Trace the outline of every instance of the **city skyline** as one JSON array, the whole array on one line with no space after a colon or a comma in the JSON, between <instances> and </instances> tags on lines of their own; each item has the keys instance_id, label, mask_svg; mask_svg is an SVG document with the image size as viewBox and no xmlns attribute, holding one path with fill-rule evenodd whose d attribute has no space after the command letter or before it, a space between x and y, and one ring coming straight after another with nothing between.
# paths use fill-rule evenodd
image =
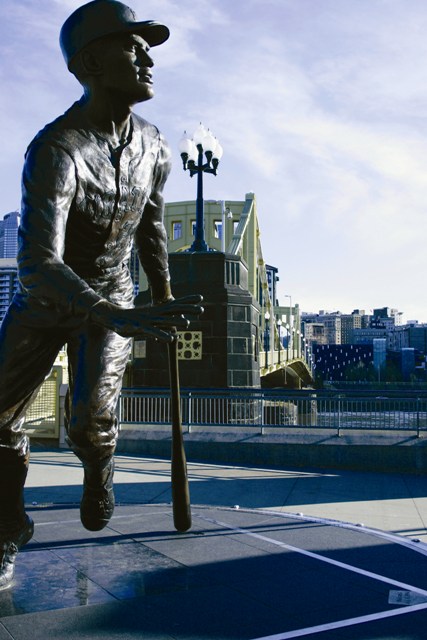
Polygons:
<instances>
[{"instance_id":1,"label":"city skyline","mask_svg":"<svg viewBox=\"0 0 427 640\"><path fill-rule=\"evenodd\" d=\"M9 270L14 264L16 270L17 244L18 237L19 211L4 214L4 218L0 220L0 267L7 267ZM386 312L389 317L394 317L398 319L398 323L401 324L401 317L404 313L397 309L393 309L389 307L383 308L377 306L367 312L365 309L342 310L337 308L331 309L321 309L314 311L308 312L300 308L301 318L317 316L346 316L357 315L374 317L376 312ZM292 302L292 298L288 295L287 299L292 306L299 305L298 299ZM279 300L281 308L288 305L283 304L283 300ZM270 291L270 299L274 298L271 289ZM9 220L8 230L6 227L6 220ZM2 318L2 311L0 308L0 322ZM412 321L418 322L418 319L412 317ZM7 309L3 308L3 313ZM275 286L277 288L277 280Z\"/></svg>"},{"instance_id":2,"label":"city skyline","mask_svg":"<svg viewBox=\"0 0 427 640\"><path fill-rule=\"evenodd\" d=\"M427 322L427 308L423 296L427 259L425 248L427 184L424 167L426 152L427 72L421 63L426 52L427 5L419 0L289 0L248 0L244 2L169 0L129 0L139 18L163 21L171 28L171 38L164 46L153 49L155 99L136 108L137 113L158 125L172 146L174 165L164 196L168 202L195 199L195 181L182 171L177 145L184 129L191 134L200 120L217 135L225 151L217 175L204 178L205 199L241 200L251 190L257 198L264 258L280 270L279 301L286 293L306 312L328 309L350 313L355 308L369 310L386 305L404 312L404 320ZM3 96L0 121L3 150L1 157L2 192L0 217L19 208L21 169L26 146L39 129L66 109L81 93L79 86L66 69L58 47L58 30L70 12L83 3L77 0L46 0L42 5L34 0L3 0L0 11Z\"/></svg>"}]
</instances>

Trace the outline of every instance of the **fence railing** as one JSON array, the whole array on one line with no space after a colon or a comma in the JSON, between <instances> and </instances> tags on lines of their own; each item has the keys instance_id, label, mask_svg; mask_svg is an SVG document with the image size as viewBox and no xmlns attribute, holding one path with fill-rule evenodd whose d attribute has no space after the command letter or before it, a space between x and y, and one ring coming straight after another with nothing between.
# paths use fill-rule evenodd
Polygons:
<instances>
[{"instance_id":1,"label":"fence railing","mask_svg":"<svg viewBox=\"0 0 427 640\"><path fill-rule=\"evenodd\" d=\"M55 438L59 436L60 422L59 397L62 378L62 367L55 365L49 375L43 383L34 401L26 413L25 424L24 424L26 432L29 436L36 438Z\"/></svg>"},{"instance_id":2,"label":"fence railing","mask_svg":"<svg viewBox=\"0 0 427 640\"><path fill-rule=\"evenodd\" d=\"M181 407L183 424L189 432L194 428L200 429L223 428L256 428L263 434L269 429L298 427L337 430L338 436L342 430L395 430L414 431L419 437L427 428L427 395L416 396L412 394L402 397L391 395L377 396L370 394L356 396L346 393L333 393L301 391L251 390L214 391L181 390ZM169 390L123 389L119 405L119 418L122 425L165 425L171 423Z\"/></svg>"}]
</instances>

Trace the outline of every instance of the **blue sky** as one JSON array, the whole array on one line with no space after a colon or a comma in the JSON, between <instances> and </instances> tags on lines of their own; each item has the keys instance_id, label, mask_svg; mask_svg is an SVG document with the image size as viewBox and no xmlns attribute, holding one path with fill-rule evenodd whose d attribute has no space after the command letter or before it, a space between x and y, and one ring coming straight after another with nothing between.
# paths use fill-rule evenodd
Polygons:
<instances>
[{"instance_id":1,"label":"blue sky","mask_svg":"<svg viewBox=\"0 0 427 640\"><path fill-rule=\"evenodd\" d=\"M195 181L182 171L177 145L184 129L191 133L200 120L216 134L225 150L217 177L204 177L205 198L240 200L250 191L256 193L264 258L280 270L279 296L291 295L304 311L370 309L386 306L399 308L407 319L426 321L427 233L427 2L421 0L199 0L131 0L139 18L163 21L172 29L169 42L153 50L156 97L135 110L161 128L174 151L174 167L164 194L168 202L195 198ZM2 97L0 103L1 168L0 215L19 207L21 169L25 148L34 134L80 96L80 87L66 69L58 45L58 32L66 16L83 3L77 0L2 0L0 7L0 40Z\"/></svg>"}]
</instances>

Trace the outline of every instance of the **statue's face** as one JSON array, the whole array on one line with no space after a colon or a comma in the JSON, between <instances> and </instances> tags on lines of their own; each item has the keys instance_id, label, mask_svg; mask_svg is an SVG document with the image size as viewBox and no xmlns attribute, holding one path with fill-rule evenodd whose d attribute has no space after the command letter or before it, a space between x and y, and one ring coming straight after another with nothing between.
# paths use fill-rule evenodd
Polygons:
<instances>
[{"instance_id":1,"label":"statue's face","mask_svg":"<svg viewBox=\"0 0 427 640\"><path fill-rule=\"evenodd\" d=\"M118 97L122 96L129 103L138 103L152 98L154 94L151 68L155 65L149 53L150 47L143 38L135 34L120 34L105 38L100 54L102 67L102 82L104 89Z\"/></svg>"}]
</instances>

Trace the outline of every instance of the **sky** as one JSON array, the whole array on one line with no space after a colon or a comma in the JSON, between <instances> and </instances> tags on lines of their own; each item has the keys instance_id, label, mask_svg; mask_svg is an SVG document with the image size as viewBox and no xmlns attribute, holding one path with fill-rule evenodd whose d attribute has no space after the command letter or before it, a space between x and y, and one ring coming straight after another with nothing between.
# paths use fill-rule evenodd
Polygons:
<instances>
[{"instance_id":1,"label":"sky","mask_svg":"<svg viewBox=\"0 0 427 640\"><path fill-rule=\"evenodd\" d=\"M172 35L165 45L153 48L155 97L134 110L160 128L172 148L174 165L164 193L166 202L195 199L197 182L183 171L177 146L184 130L191 134L200 121L216 135L225 151L216 176L204 176L205 199L242 200L249 191L256 195L264 260L279 269L279 302L287 305L289 295L305 312L371 310L380 307L398 308L405 320L427 321L426 281L427 273L427 2L421 0L160 0L128 0L140 20L155 19L168 25ZM20 174L26 146L39 129L63 112L82 94L79 84L67 70L58 45L59 28L70 13L84 2L75 0L2 0L0 4L0 72L1 78L0 119L0 216L20 207Z\"/></svg>"}]
</instances>

